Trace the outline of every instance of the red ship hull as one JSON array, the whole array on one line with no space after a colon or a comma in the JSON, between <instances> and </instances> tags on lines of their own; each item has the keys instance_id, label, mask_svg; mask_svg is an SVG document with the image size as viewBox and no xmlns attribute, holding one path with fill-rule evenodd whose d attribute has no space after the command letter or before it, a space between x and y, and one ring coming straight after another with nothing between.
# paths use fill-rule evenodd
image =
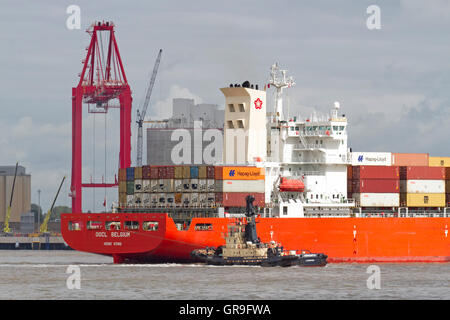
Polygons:
<instances>
[{"instance_id":1,"label":"red ship hull","mask_svg":"<svg viewBox=\"0 0 450 320\"><path fill-rule=\"evenodd\" d=\"M280 243L288 250L306 250L327 254L329 262L359 262L363 263L382 262L450 262L450 236L448 232L450 218L258 218L257 225L258 235L264 243L273 240ZM187 230L178 230L173 220L164 213L104 213L100 214L61 214L61 225L62 235L67 244L75 250L112 256L115 263L128 262L134 263L157 262L191 262L190 253L195 249L208 246L215 247L224 244L224 234L227 230L228 218L193 218ZM105 221L121 221L121 230L104 230ZM141 226L146 221L158 222L158 228L154 231L144 231ZM139 221L139 229L129 230L124 228L124 221ZM87 230L87 221L99 222L99 229ZM79 223L80 230L69 230L69 223Z\"/></svg>"}]
</instances>

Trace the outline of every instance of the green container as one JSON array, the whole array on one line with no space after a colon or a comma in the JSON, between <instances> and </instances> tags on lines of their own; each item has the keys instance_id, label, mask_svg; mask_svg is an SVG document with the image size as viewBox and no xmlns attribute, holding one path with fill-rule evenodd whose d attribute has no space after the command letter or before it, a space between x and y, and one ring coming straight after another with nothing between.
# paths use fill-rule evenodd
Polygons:
<instances>
[{"instance_id":1,"label":"green container","mask_svg":"<svg viewBox=\"0 0 450 320\"><path fill-rule=\"evenodd\" d=\"M133 195L134 193L135 184L134 181L127 181L126 190L127 195Z\"/></svg>"}]
</instances>

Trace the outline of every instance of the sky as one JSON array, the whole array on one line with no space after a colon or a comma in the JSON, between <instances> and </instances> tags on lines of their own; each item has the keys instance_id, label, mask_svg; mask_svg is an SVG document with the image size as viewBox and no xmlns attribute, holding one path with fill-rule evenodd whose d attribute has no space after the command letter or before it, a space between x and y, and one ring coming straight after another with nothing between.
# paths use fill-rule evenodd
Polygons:
<instances>
[{"instance_id":1,"label":"sky","mask_svg":"<svg viewBox=\"0 0 450 320\"><path fill-rule=\"evenodd\" d=\"M296 85L285 92L290 115L310 115L313 110L328 112L337 100L349 122L349 147L356 151L403 152L429 153L433 156L450 156L450 146L448 142L450 111L450 2L445 0L335 1L233 1L41 1L5 0L0 7L0 111L0 165L14 165L17 160L32 176L32 203L38 203L38 190L42 190L40 200L44 211L48 210L63 176L68 176L56 205L70 205L69 190L71 166L71 88L77 85L90 37L85 31L96 20L114 21L116 28L116 37L133 97L132 159L135 163L136 111L141 105L159 48L164 50L147 117L156 118L170 115L172 98L192 98L197 103L211 103L224 106L224 98L219 88L248 80L261 86L268 82L271 64L278 62L295 79ZM83 113L83 180L99 182L105 175L110 182L118 167L118 114L112 110L107 116ZM84 190L83 210L100 211L105 195L109 202L116 198L116 190ZM81 29L67 29L66 22L70 15L66 11L71 4L80 6ZM381 29L370 30L366 23L371 14L366 11L371 4L380 7Z\"/></svg>"}]
</instances>

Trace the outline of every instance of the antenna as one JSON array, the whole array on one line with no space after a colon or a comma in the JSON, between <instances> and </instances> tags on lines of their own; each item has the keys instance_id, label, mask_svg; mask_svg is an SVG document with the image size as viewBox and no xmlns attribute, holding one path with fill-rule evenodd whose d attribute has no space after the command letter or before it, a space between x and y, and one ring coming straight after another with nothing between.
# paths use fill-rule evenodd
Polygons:
<instances>
[{"instance_id":1,"label":"antenna","mask_svg":"<svg viewBox=\"0 0 450 320\"><path fill-rule=\"evenodd\" d=\"M278 63L276 63L271 66L271 77L269 81L269 85L272 85L277 88L277 92L275 104L275 108L274 112L276 121L280 121L283 120L282 96L282 92L283 88L292 87L295 83L292 76L287 79L286 74L287 70L280 69ZM278 73L281 73L281 78L279 77Z\"/></svg>"}]
</instances>

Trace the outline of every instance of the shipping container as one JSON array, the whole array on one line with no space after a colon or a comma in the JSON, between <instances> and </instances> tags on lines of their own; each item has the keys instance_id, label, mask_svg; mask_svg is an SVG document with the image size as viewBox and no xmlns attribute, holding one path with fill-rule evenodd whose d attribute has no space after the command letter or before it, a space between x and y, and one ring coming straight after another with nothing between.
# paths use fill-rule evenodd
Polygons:
<instances>
[{"instance_id":1,"label":"shipping container","mask_svg":"<svg viewBox=\"0 0 450 320\"><path fill-rule=\"evenodd\" d=\"M216 192L246 192L265 193L265 180L216 180L215 189Z\"/></svg>"},{"instance_id":2,"label":"shipping container","mask_svg":"<svg viewBox=\"0 0 450 320\"><path fill-rule=\"evenodd\" d=\"M126 168L119 168L118 176L119 182L124 181L128 180L127 179Z\"/></svg>"},{"instance_id":3,"label":"shipping container","mask_svg":"<svg viewBox=\"0 0 450 320\"><path fill-rule=\"evenodd\" d=\"M125 193L126 195L127 189L127 181L119 181L119 194L121 193Z\"/></svg>"},{"instance_id":4,"label":"shipping container","mask_svg":"<svg viewBox=\"0 0 450 320\"><path fill-rule=\"evenodd\" d=\"M182 182L182 192L191 192L191 186L190 179L183 179Z\"/></svg>"},{"instance_id":5,"label":"shipping container","mask_svg":"<svg viewBox=\"0 0 450 320\"><path fill-rule=\"evenodd\" d=\"M164 193L158 193L158 206L165 206L166 204L166 194Z\"/></svg>"},{"instance_id":6,"label":"shipping container","mask_svg":"<svg viewBox=\"0 0 450 320\"><path fill-rule=\"evenodd\" d=\"M215 177L215 167L213 166L207 166L207 167L206 171L207 170L206 174L207 172L207 177L205 178L210 179L214 179Z\"/></svg>"},{"instance_id":7,"label":"shipping container","mask_svg":"<svg viewBox=\"0 0 450 320\"><path fill-rule=\"evenodd\" d=\"M352 168L352 175L353 179L399 179L399 166L356 166Z\"/></svg>"},{"instance_id":8,"label":"shipping container","mask_svg":"<svg viewBox=\"0 0 450 320\"><path fill-rule=\"evenodd\" d=\"M126 207L134 207L134 195L127 195L127 203Z\"/></svg>"},{"instance_id":9,"label":"shipping container","mask_svg":"<svg viewBox=\"0 0 450 320\"><path fill-rule=\"evenodd\" d=\"M159 180L153 179L151 179L150 182L150 191L153 192L158 192L159 188Z\"/></svg>"},{"instance_id":10,"label":"shipping container","mask_svg":"<svg viewBox=\"0 0 450 320\"><path fill-rule=\"evenodd\" d=\"M205 179L198 179L198 188L199 192L207 192L207 180Z\"/></svg>"},{"instance_id":11,"label":"shipping container","mask_svg":"<svg viewBox=\"0 0 450 320\"><path fill-rule=\"evenodd\" d=\"M182 167L183 169L183 179L190 179L190 166L184 166Z\"/></svg>"},{"instance_id":12,"label":"shipping container","mask_svg":"<svg viewBox=\"0 0 450 320\"><path fill-rule=\"evenodd\" d=\"M190 188L192 192L198 192L199 190L199 185L198 187L199 181L198 179L190 179Z\"/></svg>"},{"instance_id":13,"label":"shipping container","mask_svg":"<svg viewBox=\"0 0 450 320\"><path fill-rule=\"evenodd\" d=\"M159 200L158 202L159 194L157 193L154 193L150 194L150 197L151 207L157 207L159 202Z\"/></svg>"},{"instance_id":14,"label":"shipping container","mask_svg":"<svg viewBox=\"0 0 450 320\"><path fill-rule=\"evenodd\" d=\"M445 167L445 176L446 178L444 179L449 180L450 180L450 167Z\"/></svg>"},{"instance_id":15,"label":"shipping container","mask_svg":"<svg viewBox=\"0 0 450 320\"><path fill-rule=\"evenodd\" d=\"M145 180L142 180L142 188L143 192L147 193L150 192L151 192L151 180L147 179L143 179Z\"/></svg>"},{"instance_id":16,"label":"shipping container","mask_svg":"<svg viewBox=\"0 0 450 320\"><path fill-rule=\"evenodd\" d=\"M169 207L173 207L175 204L175 194L173 193L167 193L166 198L166 202Z\"/></svg>"},{"instance_id":17,"label":"shipping container","mask_svg":"<svg viewBox=\"0 0 450 320\"><path fill-rule=\"evenodd\" d=\"M450 180L446 180L445 183L445 189L446 191L444 192L449 193L450 193Z\"/></svg>"},{"instance_id":18,"label":"shipping container","mask_svg":"<svg viewBox=\"0 0 450 320\"><path fill-rule=\"evenodd\" d=\"M444 193L430 193L424 194L408 193L406 194L402 194L402 203L405 201L408 207L444 207L445 203L446 197ZM406 202L404 199L406 198Z\"/></svg>"},{"instance_id":19,"label":"shipping container","mask_svg":"<svg viewBox=\"0 0 450 320\"><path fill-rule=\"evenodd\" d=\"M175 166L174 169L174 178L177 179L182 179L183 177L183 167L181 166Z\"/></svg>"},{"instance_id":20,"label":"shipping container","mask_svg":"<svg viewBox=\"0 0 450 320\"><path fill-rule=\"evenodd\" d=\"M137 179L139 180L135 180L134 185L134 191L135 195L137 193L142 193L143 191L143 184L142 179Z\"/></svg>"},{"instance_id":21,"label":"shipping container","mask_svg":"<svg viewBox=\"0 0 450 320\"><path fill-rule=\"evenodd\" d=\"M175 193L174 196L174 200L176 204L181 204L182 202L182 193Z\"/></svg>"},{"instance_id":22,"label":"shipping container","mask_svg":"<svg viewBox=\"0 0 450 320\"><path fill-rule=\"evenodd\" d=\"M347 193L349 194L353 193L353 180L347 180Z\"/></svg>"},{"instance_id":23,"label":"shipping container","mask_svg":"<svg viewBox=\"0 0 450 320\"><path fill-rule=\"evenodd\" d=\"M392 153L392 165L395 166L428 166L429 162L429 154L425 153Z\"/></svg>"},{"instance_id":24,"label":"shipping container","mask_svg":"<svg viewBox=\"0 0 450 320\"><path fill-rule=\"evenodd\" d=\"M445 193L445 180L400 180L400 192L405 193Z\"/></svg>"},{"instance_id":25,"label":"shipping container","mask_svg":"<svg viewBox=\"0 0 450 320\"><path fill-rule=\"evenodd\" d=\"M410 166L408 167L400 167L400 179L403 180L445 180L446 173L445 168L441 167L416 166Z\"/></svg>"},{"instance_id":26,"label":"shipping container","mask_svg":"<svg viewBox=\"0 0 450 320\"><path fill-rule=\"evenodd\" d=\"M119 194L119 206L122 207L126 207L127 205L127 194L122 192L120 193Z\"/></svg>"},{"instance_id":27,"label":"shipping container","mask_svg":"<svg viewBox=\"0 0 450 320\"><path fill-rule=\"evenodd\" d=\"M134 188L135 188L134 184L134 180L132 181L127 181L126 190L127 195L133 195L134 193Z\"/></svg>"},{"instance_id":28,"label":"shipping container","mask_svg":"<svg viewBox=\"0 0 450 320\"><path fill-rule=\"evenodd\" d=\"M159 171L158 166L150 166L150 179L159 179Z\"/></svg>"},{"instance_id":29,"label":"shipping container","mask_svg":"<svg viewBox=\"0 0 450 320\"><path fill-rule=\"evenodd\" d=\"M252 203L256 206L261 207L265 206L265 193L259 193L237 192L225 192L223 193L216 193L216 201L219 200L218 202L220 203L225 207L246 207L246 197L251 194L256 200Z\"/></svg>"},{"instance_id":30,"label":"shipping container","mask_svg":"<svg viewBox=\"0 0 450 320\"><path fill-rule=\"evenodd\" d=\"M198 179L199 177L199 170L198 166L191 166L190 169L190 178L193 179Z\"/></svg>"},{"instance_id":31,"label":"shipping container","mask_svg":"<svg viewBox=\"0 0 450 320\"><path fill-rule=\"evenodd\" d=\"M143 193L142 196L142 206L146 208L151 207L151 194L149 193Z\"/></svg>"},{"instance_id":32,"label":"shipping container","mask_svg":"<svg viewBox=\"0 0 450 320\"><path fill-rule=\"evenodd\" d=\"M234 167L224 166L215 166L215 179L218 180L265 180L265 170L264 168L245 166L238 166Z\"/></svg>"},{"instance_id":33,"label":"shipping container","mask_svg":"<svg viewBox=\"0 0 450 320\"><path fill-rule=\"evenodd\" d=\"M450 157L429 157L429 164L427 164L431 167L433 166L450 167Z\"/></svg>"},{"instance_id":34,"label":"shipping container","mask_svg":"<svg viewBox=\"0 0 450 320\"><path fill-rule=\"evenodd\" d=\"M179 179L175 179L174 182L174 191L177 192L182 192L184 188L183 187L183 180Z\"/></svg>"},{"instance_id":35,"label":"shipping container","mask_svg":"<svg viewBox=\"0 0 450 320\"><path fill-rule=\"evenodd\" d=\"M134 174L135 181L136 179L140 179L141 181L142 177L142 167L135 167Z\"/></svg>"},{"instance_id":36,"label":"shipping container","mask_svg":"<svg viewBox=\"0 0 450 320\"><path fill-rule=\"evenodd\" d=\"M207 167L205 166L199 166L198 169L198 178L201 179L207 179Z\"/></svg>"},{"instance_id":37,"label":"shipping container","mask_svg":"<svg viewBox=\"0 0 450 320\"><path fill-rule=\"evenodd\" d=\"M142 200L143 194L141 193L135 193L134 196L134 206L137 207L142 207L143 202L143 198Z\"/></svg>"},{"instance_id":38,"label":"shipping container","mask_svg":"<svg viewBox=\"0 0 450 320\"><path fill-rule=\"evenodd\" d=\"M199 193L195 192L194 192L190 194L190 205L193 206L198 206L199 204Z\"/></svg>"},{"instance_id":39,"label":"shipping container","mask_svg":"<svg viewBox=\"0 0 450 320\"><path fill-rule=\"evenodd\" d=\"M209 206L213 206L215 203L215 193L207 193L207 202Z\"/></svg>"},{"instance_id":40,"label":"shipping container","mask_svg":"<svg viewBox=\"0 0 450 320\"><path fill-rule=\"evenodd\" d=\"M190 195L192 194L188 193L182 193L182 195L181 202L182 206L189 206L190 204Z\"/></svg>"},{"instance_id":41,"label":"shipping container","mask_svg":"<svg viewBox=\"0 0 450 320\"><path fill-rule=\"evenodd\" d=\"M360 180L353 180L352 185L352 192L355 193L396 193L400 192L399 180L387 179L362 179Z\"/></svg>"},{"instance_id":42,"label":"shipping container","mask_svg":"<svg viewBox=\"0 0 450 320\"><path fill-rule=\"evenodd\" d=\"M377 207L381 208L394 207L398 207L400 203L400 193L353 193L352 198L356 200L357 204L361 207Z\"/></svg>"},{"instance_id":43,"label":"shipping container","mask_svg":"<svg viewBox=\"0 0 450 320\"><path fill-rule=\"evenodd\" d=\"M199 202L200 206L206 206L207 204L207 194L205 193L199 193Z\"/></svg>"},{"instance_id":44,"label":"shipping container","mask_svg":"<svg viewBox=\"0 0 450 320\"><path fill-rule=\"evenodd\" d=\"M353 166L349 165L348 167L347 165L347 179L349 180L353 179Z\"/></svg>"},{"instance_id":45,"label":"shipping container","mask_svg":"<svg viewBox=\"0 0 450 320\"><path fill-rule=\"evenodd\" d=\"M215 180L213 179L207 179L207 191L210 192L215 192Z\"/></svg>"},{"instance_id":46,"label":"shipping container","mask_svg":"<svg viewBox=\"0 0 450 320\"><path fill-rule=\"evenodd\" d=\"M446 207L450 207L450 193L447 193L446 196Z\"/></svg>"},{"instance_id":47,"label":"shipping container","mask_svg":"<svg viewBox=\"0 0 450 320\"><path fill-rule=\"evenodd\" d=\"M142 169L142 179L151 179L151 167L149 166L143 166Z\"/></svg>"},{"instance_id":48,"label":"shipping container","mask_svg":"<svg viewBox=\"0 0 450 320\"><path fill-rule=\"evenodd\" d=\"M126 180L129 181L133 181L134 179L134 167L129 167L127 168L126 169Z\"/></svg>"},{"instance_id":49,"label":"shipping container","mask_svg":"<svg viewBox=\"0 0 450 320\"><path fill-rule=\"evenodd\" d=\"M158 166L158 179L167 179L167 167L165 166Z\"/></svg>"},{"instance_id":50,"label":"shipping container","mask_svg":"<svg viewBox=\"0 0 450 320\"><path fill-rule=\"evenodd\" d=\"M361 165L370 166L374 165L377 166L391 166L392 157L391 153L385 152L352 152L351 157L351 162L353 166L357 166Z\"/></svg>"}]
</instances>

